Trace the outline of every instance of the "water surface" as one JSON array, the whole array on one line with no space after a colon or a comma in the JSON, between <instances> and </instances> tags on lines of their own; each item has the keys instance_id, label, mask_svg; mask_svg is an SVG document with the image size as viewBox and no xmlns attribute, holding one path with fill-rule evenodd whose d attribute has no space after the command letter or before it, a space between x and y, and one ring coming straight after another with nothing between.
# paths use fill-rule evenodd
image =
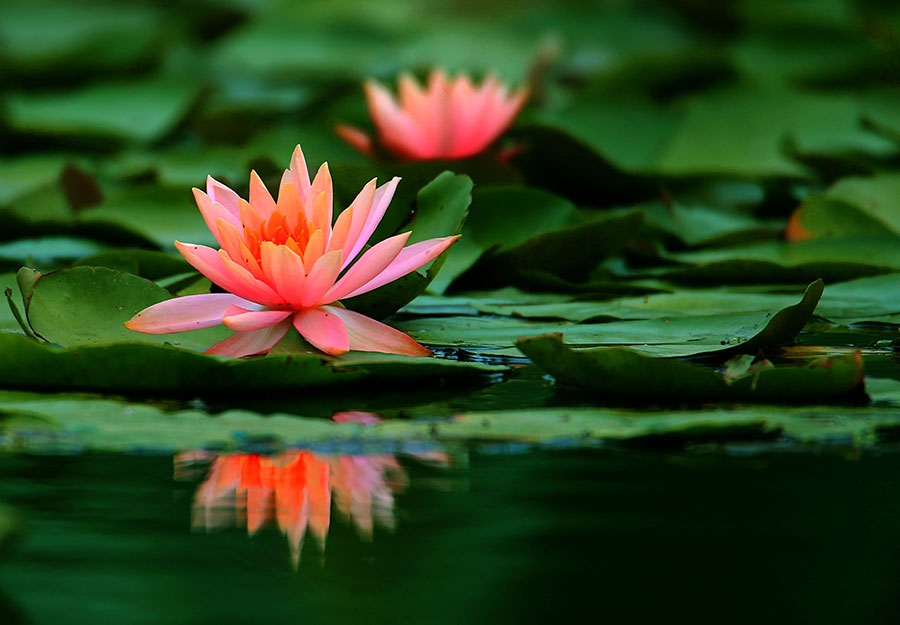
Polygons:
<instances>
[{"instance_id":1,"label":"water surface","mask_svg":"<svg viewBox=\"0 0 900 625\"><path fill-rule=\"evenodd\" d=\"M599 621L638 623L896 623L900 613L900 490L896 485L900 461L895 455L842 453L800 454L757 447L684 451L600 449L590 450L533 450L513 445L432 450L415 456L354 456L295 450L285 457L139 456L108 454L61 456L9 455L0 457L0 497L26 516L28 532L0 565L2 623L164 623L171 624L291 622L314 623L518 623ZM336 469L343 463L362 468L318 487L331 496L326 525L322 506L306 518L302 553L292 553L298 516L285 505L316 483L297 473L296 462L314 464ZM243 464L281 468L279 487L266 490L234 467ZM255 487L257 505L247 505Z\"/></svg>"}]
</instances>

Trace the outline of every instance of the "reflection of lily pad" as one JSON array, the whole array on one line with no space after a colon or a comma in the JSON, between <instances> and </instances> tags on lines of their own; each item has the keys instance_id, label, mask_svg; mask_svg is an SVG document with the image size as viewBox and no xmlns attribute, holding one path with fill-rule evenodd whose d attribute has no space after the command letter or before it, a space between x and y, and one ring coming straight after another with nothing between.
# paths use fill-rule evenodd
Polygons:
<instances>
[{"instance_id":1,"label":"reflection of lily pad","mask_svg":"<svg viewBox=\"0 0 900 625\"><path fill-rule=\"evenodd\" d=\"M4 505L0 505L0 555L2 555L6 549L21 532L22 528L22 522L20 516L16 513L14 509Z\"/></svg>"}]
</instances>

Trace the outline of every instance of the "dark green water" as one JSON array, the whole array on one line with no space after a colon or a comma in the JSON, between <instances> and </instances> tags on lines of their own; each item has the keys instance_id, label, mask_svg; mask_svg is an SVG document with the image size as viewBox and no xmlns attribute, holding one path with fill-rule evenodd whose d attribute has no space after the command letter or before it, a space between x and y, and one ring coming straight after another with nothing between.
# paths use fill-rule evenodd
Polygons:
<instances>
[{"instance_id":1,"label":"dark green water","mask_svg":"<svg viewBox=\"0 0 900 625\"><path fill-rule=\"evenodd\" d=\"M296 623L518 623L569 622L656 623L896 623L900 614L900 459L895 455L794 454L755 449L753 454L618 450L517 452L514 447L454 450L451 467L400 457L401 471L392 470L393 503L375 514L395 519L393 533L376 525L372 541L363 540L350 524L333 515L324 556L308 536L298 569L292 567L287 538L271 523L251 538L239 522L211 533L192 526L192 502L206 470L173 476L173 457L104 455L57 457L14 455L0 456L0 499L16 507L27 518L27 533L0 563L0 623L171 624L292 622Z\"/></svg>"}]
</instances>

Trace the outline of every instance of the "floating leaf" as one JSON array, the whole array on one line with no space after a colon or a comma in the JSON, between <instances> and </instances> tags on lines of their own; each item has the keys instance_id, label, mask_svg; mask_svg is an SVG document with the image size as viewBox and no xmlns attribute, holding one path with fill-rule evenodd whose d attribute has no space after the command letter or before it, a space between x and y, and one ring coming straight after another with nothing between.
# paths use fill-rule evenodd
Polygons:
<instances>
[{"instance_id":1,"label":"floating leaf","mask_svg":"<svg viewBox=\"0 0 900 625\"><path fill-rule=\"evenodd\" d=\"M69 158L64 155L53 154L47 155L43 154L0 159L0 205L5 205L25 194L56 183Z\"/></svg>"},{"instance_id":2,"label":"floating leaf","mask_svg":"<svg viewBox=\"0 0 900 625\"><path fill-rule=\"evenodd\" d=\"M144 308L169 298L169 294L165 289L144 278L106 268L82 266L42 275L35 281L29 303L26 307L28 320L35 333L51 343L62 346L106 344L125 341L181 346L201 351L229 335L230 331L222 326L172 335L152 335L133 332L123 324Z\"/></svg>"},{"instance_id":3,"label":"floating leaf","mask_svg":"<svg viewBox=\"0 0 900 625\"><path fill-rule=\"evenodd\" d=\"M151 79L147 82L103 83L78 90L51 94L17 94L8 99L7 119L11 127L19 131L55 135L87 135L139 142L153 141L170 131L183 118L198 92L197 86L191 83Z\"/></svg>"},{"instance_id":4,"label":"floating leaf","mask_svg":"<svg viewBox=\"0 0 900 625\"><path fill-rule=\"evenodd\" d=\"M103 267L121 272L133 274L151 280L157 280L192 271L192 267L182 258L161 252L146 250L108 250L79 259L73 266L84 266Z\"/></svg>"},{"instance_id":5,"label":"floating leaf","mask_svg":"<svg viewBox=\"0 0 900 625\"><path fill-rule=\"evenodd\" d=\"M114 11L103 5L56 3L42 3L29 5L5 4L0 8L0 38L4 43L2 57L6 66L19 72L57 72L70 74L88 74L103 70L118 69L131 66L152 55L162 22L160 14L152 6L133 4L120 6Z\"/></svg>"},{"instance_id":6,"label":"floating leaf","mask_svg":"<svg viewBox=\"0 0 900 625\"><path fill-rule=\"evenodd\" d=\"M524 243L536 235L568 226L576 222L578 218L575 208L569 201L544 191L525 187L479 187L473 194L471 207L459 241L451 248L441 272L430 288L435 292L441 293L460 275L473 266L486 251L501 252Z\"/></svg>"},{"instance_id":7,"label":"floating leaf","mask_svg":"<svg viewBox=\"0 0 900 625\"><path fill-rule=\"evenodd\" d=\"M455 288L487 288L510 285L527 286L533 282L532 273L537 272L571 281L584 281L600 262L624 248L640 229L643 223L643 214L639 211L632 211L625 214L599 217L581 224L539 234L522 243L507 248L497 247L459 277Z\"/></svg>"},{"instance_id":8,"label":"floating leaf","mask_svg":"<svg viewBox=\"0 0 900 625\"><path fill-rule=\"evenodd\" d=\"M808 177L807 170L788 156L785 150L785 142L790 138L800 153L823 155L837 155L849 152L861 152L880 155L892 154L896 149L889 141L863 130L858 122L864 109L862 103L851 95L837 94L824 95L783 90L752 90L730 89L694 97L687 101L685 116L669 140L658 162L658 172L670 175L703 175L718 174L743 176Z\"/></svg>"},{"instance_id":9,"label":"floating leaf","mask_svg":"<svg viewBox=\"0 0 900 625\"><path fill-rule=\"evenodd\" d=\"M73 397L35 396L24 393L0 393L0 416L20 417L5 425L0 418L0 439L15 440L20 447L46 452L76 446L99 451L132 451L136 449L170 451L215 447L219 449L239 447L245 440L268 440L272 446L303 446L354 442L357 448L383 447L385 442L435 440L439 441L498 440L533 442L571 440L573 444L590 445L602 440L626 441L650 438L680 442L732 437L738 439L762 437L773 430L763 417L747 414L728 415L721 413L706 414L684 412L649 415L623 410L564 408L475 412L424 421L390 420L369 427L281 414L263 416L255 412L231 410L212 417L200 411L163 411L147 404L127 404L120 401Z\"/></svg>"},{"instance_id":10,"label":"floating leaf","mask_svg":"<svg viewBox=\"0 0 900 625\"><path fill-rule=\"evenodd\" d=\"M831 359L820 359L807 366L785 366L764 368L735 377L727 377L709 368L677 360L655 358L622 348L600 348L574 350L563 343L559 334L520 339L516 346L534 362L561 382L597 393L604 397L643 401L746 401L787 403L801 401L813 403L852 397L862 389L863 363L859 353Z\"/></svg>"},{"instance_id":11,"label":"floating leaf","mask_svg":"<svg viewBox=\"0 0 900 625\"><path fill-rule=\"evenodd\" d=\"M900 248L894 235L882 236L848 236L830 239L807 240L797 243L765 242L735 247L665 254L665 258L691 266L653 270L641 274L686 283L706 284L797 283L815 279L820 277L830 282L838 282L900 270Z\"/></svg>"},{"instance_id":12,"label":"floating leaf","mask_svg":"<svg viewBox=\"0 0 900 625\"><path fill-rule=\"evenodd\" d=\"M808 286L801 301L783 309L723 315L691 316L589 324L539 323L507 318L465 317L445 317L420 319L398 323L397 327L423 343L478 348L509 348L520 338L540 334L559 333L570 343L586 346L607 345L627 345L643 352L665 356L712 355L723 356L730 353L755 351L765 347L789 343L809 321L823 292L823 281L818 281Z\"/></svg>"},{"instance_id":13,"label":"floating leaf","mask_svg":"<svg viewBox=\"0 0 900 625\"><path fill-rule=\"evenodd\" d=\"M350 389L368 386L385 388L390 385L432 384L438 387L456 382L483 383L488 375L504 371L505 367L436 359L361 353L333 360L317 356L282 355L251 359L225 359L167 345L144 343L116 343L75 347L63 349L47 346L17 334L0 333L0 388L78 390L120 393L207 395L265 391L293 393L300 389L311 390Z\"/></svg>"}]
</instances>

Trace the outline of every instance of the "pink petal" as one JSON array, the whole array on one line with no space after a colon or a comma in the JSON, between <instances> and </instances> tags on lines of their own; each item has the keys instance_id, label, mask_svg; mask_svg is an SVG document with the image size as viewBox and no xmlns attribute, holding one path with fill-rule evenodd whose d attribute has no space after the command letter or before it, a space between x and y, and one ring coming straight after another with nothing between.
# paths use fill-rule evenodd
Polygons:
<instances>
[{"instance_id":1,"label":"pink petal","mask_svg":"<svg viewBox=\"0 0 900 625\"><path fill-rule=\"evenodd\" d=\"M457 130L454 124L452 102L451 98L452 84L443 70L435 69L430 73L428 86L429 98L428 117L427 122L430 127L430 135L432 142L432 148L429 155L430 158L438 158L449 155L452 149L454 136Z\"/></svg>"},{"instance_id":2,"label":"pink petal","mask_svg":"<svg viewBox=\"0 0 900 625\"><path fill-rule=\"evenodd\" d=\"M230 259L247 269L257 280L261 280L264 276L255 257L252 255L241 237L241 230L228 222L220 219L217 223L217 227L222 249ZM250 206L245 203L240 203L244 206Z\"/></svg>"},{"instance_id":3,"label":"pink petal","mask_svg":"<svg viewBox=\"0 0 900 625\"><path fill-rule=\"evenodd\" d=\"M224 311L232 306L240 306L251 310L259 305L229 293L216 293L212 294L200 294L174 298L157 303L141 311L125 324L129 329L149 334L163 334L188 331L206 328L221 324Z\"/></svg>"},{"instance_id":4,"label":"pink petal","mask_svg":"<svg viewBox=\"0 0 900 625\"><path fill-rule=\"evenodd\" d=\"M238 228L242 226L237 214L237 210L233 213L221 204L212 200L209 196L198 189L194 188L193 193L195 200L207 227L221 246L223 241L219 238L217 223L217 219L222 219Z\"/></svg>"},{"instance_id":5,"label":"pink petal","mask_svg":"<svg viewBox=\"0 0 900 625\"><path fill-rule=\"evenodd\" d=\"M243 266L232 260L225 251L221 250L219 254L223 264L238 286L238 290L233 292L258 303L275 308L286 304L285 300L269 285L254 277L252 273Z\"/></svg>"},{"instance_id":6,"label":"pink petal","mask_svg":"<svg viewBox=\"0 0 900 625\"><path fill-rule=\"evenodd\" d=\"M291 325L289 320L285 319L281 323L259 330L244 332L237 332L228 338L214 345L206 350L206 354L234 357L240 357L268 352L274 345L284 337Z\"/></svg>"},{"instance_id":7,"label":"pink petal","mask_svg":"<svg viewBox=\"0 0 900 625\"><path fill-rule=\"evenodd\" d=\"M290 168L283 173L280 187L287 183L291 183L300 195L305 204L310 194L310 182L307 168L301 147L297 145L292 155ZM279 196L281 191L279 188Z\"/></svg>"},{"instance_id":8,"label":"pink petal","mask_svg":"<svg viewBox=\"0 0 900 625\"><path fill-rule=\"evenodd\" d=\"M361 257L320 300L319 304L329 303L343 298L347 294L360 288L375 278L388 267L401 251L411 233L407 232L383 240L365 252Z\"/></svg>"},{"instance_id":9,"label":"pink petal","mask_svg":"<svg viewBox=\"0 0 900 625\"><path fill-rule=\"evenodd\" d=\"M304 223L308 221L308 211L304 203L306 199L302 197L297 189L292 182L286 182L281 185L276 206L276 210L284 215L288 227L292 230L296 228L299 223Z\"/></svg>"},{"instance_id":10,"label":"pink petal","mask_svg":"<svg viewBox=\"0 0 900 625\"><path fill-rule=\"evenodd\" d=\"M220 204L226 208L231 213L236 216L238 215L238 202L239 198L238 194L225 185L208 175L207 182L207 194L212 201Z\"/></svg>"},{"instance_id":11,"label":"pink petal","mask_svg":"<svg viewBox=\"0 0 900 625\"><path fill-rule=\"evenodd\" d=\"M250 204L263 220L267 220L271 216L275 209L276 205L275 201L258 175L255 170L251 171L249 191Z\"/></svg>"},{"instance_id":12,"label":"pink petal","mask_svg":"<svg viewBox=\"0 0 900 625\"><path fill-rule=\"evenodd\" d=\"M339 355L349 351L349 344L348 331L340 317L333 313L333 306L323 308L309 308L296 312L293 319L294 326L303 337L311 344L325 353L332 355Z\"/></svg>"},{"instance_id":13,"label":"pink petal","mask_svg":"<svg viewBox=\"0 0 900 625\"><path fill-rule=\"evenodd\" d=\"M319 229L315 229L310 235L305 249L303 255L303 262L305 267L312 268L316 262L320 259L326 249L325 233Z\"/></svg>"},{"instance_id":14,"label":"pink petal","mask_svg":"<svg viewBox=\"0 0 900 625\"><path fill-rule=\"evenodd\" d=\"M499 83L489 94L489 99L480 121L473 127L473 131L468 138L469 144L464 148L472 154L482 151L502 134L512 123L525 101L527 94L526 90L521 90L511 98L506 95L506 91Z\"/></svg>"},{"instance_id":15,"label":"pink petal","mask_svg":"<svg viewBox=\"0 0 900 625\"><path fill-rule=\"evenodd\" d=\"M421 134L424 139L422 157L433 157L440 151L440 147L445 131L443 120L445 107L441 101L443 94L436 92L430 87L427 92L421 89L416 81L411 75L404 73L398 78L398 95L403 113L411 119L420 130Z\"/></svg>"},{"instance_id":16,"label":"pink petal","mask_svg":"<svg viewBox=\"0 0 900 625\"><path fill-rule=\"evenodd\" d=\"M337 123L333 128L335 133L343 140L351 146L363 154L370 157L374 156L374 147L372 138L369 134L358 128L347 124Z\"/></svg>"},{"instance_id":17,"label":"pink petal","mask_svg":"<svg viewBox=\"0 0 900 625\"><path fill-rule=\"evenodd\" d=\"M370 425L382 422L384 420L375 413L360 411L341 411L336 413L332 416L332 420L338 423L355 423L365 425Z\"/></svg>"},{"instance_id":18,"label":"pink petal","mask_svg":"<svg viewBox=\"0 0 900 625\"><path fill-rule=\"evenodd\" d=\"M433 144L411 117L405 114L397 105L389 91L377 82L369 80L365 83L364 88L371 117L383 144L400 155L419 159L427 158L433 150Z\"/></svg>"},{"instance_id":19,"label":"pink petal","mask_svg":"<svg viewBox=\"0 0 900 625\"><path fill-rule=\"evenodd\" d=\"M413 244L403 249L394 260L379 275L369 282L343 297L347 298L354 297L378 288L399 278L415 270L433 260L458 239L459 235L448 237L431 239Z\"/></svg>"},{"instance_id":20,"label":"pink petal","mask_svg":"<svg viewBox=\"0 0 900 625\"><path fill-rule=\"evenodd\" d=\"M249 310L237 305L233 305L228 307L223 313L221 320L224 325L233 330L246 332L264 329L276 324L290 316L293 312L289 310L284 311L280 310Z\"/></svg>"},{"instance_id":21,"label":"pink petal","mask_svg":"<svg viewBox=\"0 0 900 625\"><path fill-rule=\"evenodd\" d=\"M354 311L334 306L324 306L322 309L341 319L345 325L349 338L349 348L353 350L387 353L393 353L414 356L430 356L431 352L407 335L397 330Z\"/></svg>"},{"instance_id":22,"label":"pink petal","mask_svg":"<svg viewBox=\"0 0 900 625\"><path fill-rule=\"evenodd\" d=\"M452 150L452 158L464 158L480 152L485 146L480 144L480 136L484 134L485 126L490 123L490 116L496 80L492 77L487 77L479 89L466 90L458 87L451 96L454 100L453 106L456 130Z\"/></svg>"},{"instance_id":23,"label":"pink petal","mask_svg":"<svg viewBox=\"0 0 900 625\"><path fill-rule=\"evenodd\" d=\"M320 166L310 188L310 197L313 201L312 214L312 220L315 225L324 232L326 246L331 234L333 218L333 185L327 161ZM306 213L310 213L309 206Z\"/></svg>"},{"instance_id":24,"label":"pink petal","mask_svg":"<svg viewBox=\"0 0 900 625\"><path fill-rule=\"evenodd\" d=\"M278 245L267 241L262 244L261 249L262 268L278 292L285 301L293 305L299 305L307 278L302 259L286 246Z\"/></svg>"},{"instance_id":25,"label":"pink petal","mask_svg":"<svg viewBox=\"0 0 900 625\"><path fill-rule=\"evenodd\" d=\"M175 240L175 246L186 260L198 271L211 281L228 292L250 299L247 293L240 292L241 288L240 283L227 271L218 251L206 246L182 243Z\"/></svg>"},{"instance_id":26,"label":"pink petal","mask_svg":"<svg viewBox=\"0 0 900 625\"><path fill-rule=\"evenodd\" d=\"M344 246L345 251L350 245L350 252L343 255L346 261L345 266L354 259L367 243L381 221L393 197L400 180L399 176L394 178L375 190L373 201L370 210L358 217L365 220L358 234L354 239L350 234ZM357 217L354 213L354 223Z\"/></svg>"},{"instance_id":27,"label":"pink petal","mask_svg":"<svg viewBox=\"0 0 900 625\"><path fill-rule=\"evenodd\" d=\"M340 272L342 253L339 249L325 254L316 261L309 272L299 304L304 307L313 306L334 284Z\"/></svg>"},{"instance_id":28,"label":"pink petal","mask_svg":"<svg viewBox=\"0 0 900 625\"><path fill-rule=\"evenodd\" d=\"M376 192L376 185L377 179L372 178L362 189L347 208L341 212L336 221L328 247L328 251L339 249L348 250L351 245L355 244L364 226L373 206ZM352 258L344 257L343 268L351 262Z\"/></svg>"}]
</instances>

